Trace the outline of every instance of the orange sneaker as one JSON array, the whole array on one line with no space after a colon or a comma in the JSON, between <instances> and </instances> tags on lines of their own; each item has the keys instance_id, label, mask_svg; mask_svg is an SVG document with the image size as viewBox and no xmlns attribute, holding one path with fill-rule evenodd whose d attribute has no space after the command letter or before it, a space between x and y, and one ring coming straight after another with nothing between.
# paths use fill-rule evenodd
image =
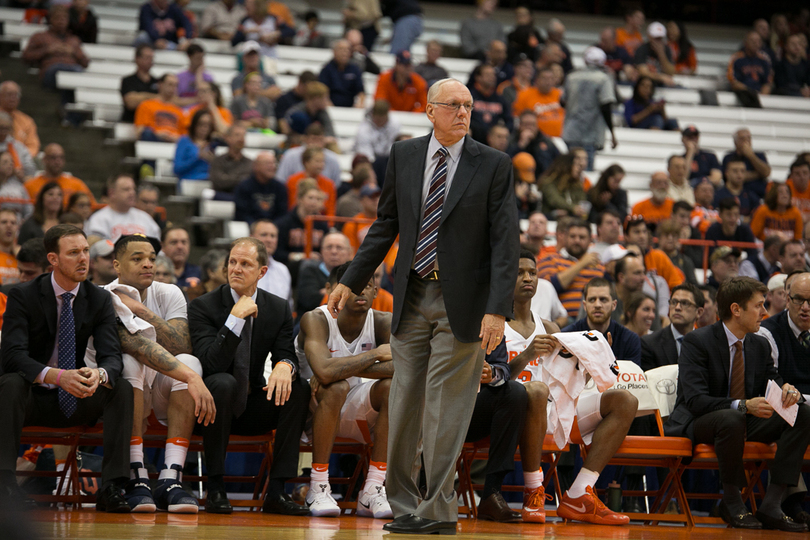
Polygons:
<instances>
[{"instance_id":1,"label":"orange sneaker","mask_svg":"<svg viewBox=\"0 0 810 540\"><path fill-rule=\"evenodd\" d=\"M557 510L557 515L562 518L568 520L576 520L601 525L623 525L628 524L630 520L629 516L613 512L605 506L599 498L594 493L592 487L586 487L587 494L575 499L569 497L568 492L564 494Z\"/></svg>"},{"instance_id":2,"label":"orange sneaker","mask_svg":"<svg viewBox=\"0 0 810 540\"><path fill-rule=\"evenodd\" d=\"M534 490L528 488L524 489L523 504L521 514L523 522L542 523L546 523L546 515L544 509L545 499L554 500L550 495L546 495L542 485Z\"/></svg>"}]
</instances>

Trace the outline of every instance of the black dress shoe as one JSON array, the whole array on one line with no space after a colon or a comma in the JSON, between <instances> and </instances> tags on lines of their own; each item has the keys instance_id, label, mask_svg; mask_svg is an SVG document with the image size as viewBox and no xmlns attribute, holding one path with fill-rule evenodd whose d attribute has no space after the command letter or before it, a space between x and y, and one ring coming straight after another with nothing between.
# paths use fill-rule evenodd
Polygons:
<instances>
[{"instance_id":1,"label":"black dress shoe","mask_svg":"<svg viewBox=\"0 0 810 540\"><path fill-rule=\"evenodd\" d=\"M29 497L27 493L20 488L17 483L15 477L7 481L0 481L0 505L4 508L12 509L20 511L27 510L32 510L37 508L37 503Z\"/></svg>"},{"instance_id":2,"label":"black dress shoe","mask_svg":"<svg viewBox=\"0 0 810 540\"><path fill-rule=\"evenodd\" d=\"M448 522L433 520L409 514L383 526L384 530L392 533L405 534L441 534L456 535L457 522Z\"/></svg>"},{"instance_id":3,"label":"black dress shoe","mask_svg":"<svg viewBox=\"0 0 810 540\"><path fill-rule=\"evenodd\" d=\"M732 516L725 503L721 501L718 508L720 516L723 520L725 522L734 528L751 529L762 529L762 523L755 518L750 512L746 511L743 513Z\"/></svg>"},{"instance_id":4,"label":"black dress shoe","mask_svg":"<svg viewBox=\"0 0 810 540\"><path fill-rule=\"evenodd\" d=\"M477 514L479 519L505 523L514 522L521 522L521 513L515 511L510 508L500 492L494 492L480 503L478 507Z\"/></svg>"},{"instance_id":5,"label":"black dress shoe","mask_svg":"<svg viewBox=\"0 0 810 540\"><path fill-rule=\"evenodd\" d=\"M111 513L130 513L131 509L125 497L124 491L123 487L113 482L109 482L97 495L96 500L96 510Z\"/></svg>"},{"instance_id":6,"label":"black dress shoe","mask_svg":"<svg viewBox=\"0 0 810 540\"><path fill-rule=\"evenodd\" d=\"M646 513L646 511L637 497L633 497L625 499L623 506L623 511L626 513Z\"/></svg>"},{"instance_id":7,"label":"black dress shoe","mask_svg":"<svg viewBox=\"0 0 810 540\"><path fill-rule=\"evenodd\" d=\"M233 509L228 499L225 491L216 490L218 491L209 491L205 505L206 512L217 514L232 514Z\"/></svg>"},{"instance_id":8,"label":"black dress shoe","mask_svg":"<svg viewBox=\"0 0 810 540\"><path fill-rule=\"evenodd\" d=\"M793 514L785 512L794 522L799 523L803 523L810 526L810 513L802 510L798 512Z\"/></svg>"},{"instance_id":9,"label":"black dress shoe","mask_svg":"<svg viewBox=\"0 0 810 540\"><path fill-rule=\"evenodd\" d=\"M310 512L307 508L294 502L285 492L281 494L268 494L263 504L262 511L268 513L295 516L309 516Z\"/></svg>"},{"instance_id":10,"label":"black dress shoe","mask_svg":"<svg viewBox=\"0 0 810 540\"><path fill-rule=\"evenodd\" d=\"M768 515L761 511L757 511L755 516L765 529L774 529L786 532L804 532L808 531L807 525L803 523L798 523L783 513L776 517Z\"/></svg>"}]
</instances>

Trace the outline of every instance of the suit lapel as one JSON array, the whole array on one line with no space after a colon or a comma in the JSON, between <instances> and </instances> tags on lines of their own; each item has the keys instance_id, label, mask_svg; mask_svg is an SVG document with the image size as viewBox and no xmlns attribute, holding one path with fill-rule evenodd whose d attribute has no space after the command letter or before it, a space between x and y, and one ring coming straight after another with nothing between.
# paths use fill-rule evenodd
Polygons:
<instances>
[{"instance_id":1,"label":"suit lapel","mask_svg":"<svg viewBox=\"0 0 810 540\"><path fill-rule=\"evenodd\" d=\"M50 274L46 274L40 283L40 287L42 307L43 312L48 325L50 335L56 335L57 305L54 290L51 281Z\"/></svg>"},{"instance_id":2,"label":"suit lapel","mask_svg":"<svg viewBox=\"0 0 810 540\"><path fill-rule=\"evenodd\" d=\"M405 158L405 162L402 166L402 178L411 179L412 184L408 189L404 190L411 198L410 203L415 221L420 227L422 218L421 213L424 173L427 157L427 150L431 136L430 134L416 140L414 146L413 155L400 156Z\"/></svg>"},{"instance_id":3,"label":"suit lapel","mask_svg":"<svg viewBox=\"0 0 810 540\"><path fill-rule=\"evenodd\" d=\"M665 333L665 339L667 343L664 347L664 353L666 356L669 364L677 364L678 358L678 354L677 343L675 339L671 329L667 328L663 330Z\"/></svg>"},{"instance_id":4,"label":"suit lapel","mask_svg":"<svg viewBox=\"0 0 810 540\"><path fill-rule=\"evenodd\" d=\"M716 350L717 357L720 361L723 372L725 375L726 388L730 380L730 363L731 359L729 350L728 341L722 322L716 322L714 327Z\"/></svg>"},{"instance_id":5,"label":"suit lapel","mask_svg":"<svg viewBox=\"0 0 810 540\"><path fill-rule=\"evenodd\" d=\"M86 283L82 283L80 287L77 295L73 302L74 322L76 330L76 334L78 337L78 329L82 326L87 310L87 287L90 286Z\"/></svg>"},{"instance_id":6,"label":"suit lapel","mask_svg":"<svg viewBox=\"0 0 810 540\"><path fill-rule=\"evenodd\" d=\"M471 137L467 136L465 139L463 149L459 159L459 163L452 180L449 193L446 195L441 218L441 223L443 223L464 194L480 164L481 159L479 151Z\"/></svg>"}]
</instances>

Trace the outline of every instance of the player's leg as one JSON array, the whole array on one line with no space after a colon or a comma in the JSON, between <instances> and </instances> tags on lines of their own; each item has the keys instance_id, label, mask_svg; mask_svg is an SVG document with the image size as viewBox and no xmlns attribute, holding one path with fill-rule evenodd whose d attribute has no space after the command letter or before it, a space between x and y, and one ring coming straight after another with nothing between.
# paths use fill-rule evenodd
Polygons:
<instances>
[{"instance_id":1,"label":"player's leg","mask_svg":"<svg viewBox=\"0 0 810 540\"><path fill-rule=\"evenodd\" d=\"M520 441L520 451L525 485L522 512L522 521L527 522L545 523L545 514L544 507L546 498L543 483L544 478L541 466L542 449L547 427L547 407L549 392L547 385L540 381L529 381L524 386L528 396L528 405L522 435Z\"/></svg>"},{"instance_id":2,"label":"player's leg","mask_svg":"<svg viewBox=\"0 0 810 540\"><path fill-rule=\"evenodd\" d=\"M159 420L166 423L168 427L164 462L155 491L157 509L174 513L197 513L199 509L196 499L182 488L182 474L195 422L195 404L186 383L172 379L159 373L153 383L152 400L153 408ZM180 354L175 358L201 375L202 369L200 362L195 356Z\"/></svg>"},{"instance_id":3,"label":"player's leg","mask_svg":"<svg viewBox=\"0 0 810 540\"><path fill-rule=\"evenodd\" d=\"M156 511L156 505L152 493L147 470L144 464L143 435L146 410L144 392L144 387L148 391L148 368L129 354L124 353L122 357L123 363L123 378L130 382L133 389L133 418L132 433L130 441L130 480L126 488L126 497L132 512L141 513L150 513Z\"/></svg>"},{"instance_id":4,"label":"player's leg","mask_svg":"<svg viewBox=\"0 0 810 540\"><path fill-rule=\"evenodd\" d=\"M331 494L328 467L334 441L340 421L342 409L350 389L348 381L342 380L326 385L320 385L315 394L317 404L313 416L313 457L310 488L306 498L306 503L312 515L316 517L335 517L340 515L340 509Z\"/></svg>"},{"instance_id":5,"label":"player's leg","mask_svg":"<svg viewBox=\"0 0 810 540\"><path fill-rule=\"evenodd\" d=\"M350 396L351 401L361 401L356 419L361 419L366 422L369 428L373 427L374 439L374 444L365 483L358 499L357 512L359 516L370 517L378 519L392 519L393 514L387 499L387 494L384 486L387 472L388 412L388 401L391 383L391 379L382 379L375 382L364 383L360 386L366 388L358 388L358 394L363 393L356 397ZM347 403L345 414L349 412L351 404ZM377 418L372 420L373 416Z\"/></svg>"},{"instance_id":6,"label":"player's leg","mask_svg":"<svg viewBox=\"0 0 810 540\"><path fill-rule=\"evenodd\" d=\"M601 472L623 441L635 415L638 404L637 399L625 390L609 390L602 394L592 394L580 398L577 405L577 419L581 434L586 441L592 435L591 447L579 473L569 489L562 498L558 510L558 515L566 519L575 520L604 525L620 525L628 523L630 517L610 511L594 493L593 488Z\"/></svg>"}]
</instances>

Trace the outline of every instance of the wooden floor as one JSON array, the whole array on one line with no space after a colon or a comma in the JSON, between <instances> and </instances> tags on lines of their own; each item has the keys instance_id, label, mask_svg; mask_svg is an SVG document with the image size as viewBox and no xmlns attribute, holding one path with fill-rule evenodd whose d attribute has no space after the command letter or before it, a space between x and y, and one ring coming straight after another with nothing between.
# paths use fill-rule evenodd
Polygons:
<instances>
[{"instance_id":1,"label":"wooden floor","mask_svg":"<svg viewBox=\"0 0 810 540\"><path fill-rule=\"evenodd\" d=\"M380 540L389 536L381 529L385 521L350 517L334 518L296 518L266 515L256 512L237 512L229 516L208 515L202 511L199 515L139 514L105 514L86 509L81 511L67 510L38 510L17 517L26 521L35 534L25 536L25 540L43 540L73 538L85 540L151 540L155 539L168 540L347 540L351 539ZM625 527L602 527L585 524L564 524L558 521L544 525L526 524L498 524L461 518L459 525L458 538L484 540L510 538L607 538L628 539L739 540L801 538L807 535L793 535L771 531L742 531L716 527L696 527L691 532L682 527L630 525ZM0 539L7 538L8 530L0 529ZM417 537L396 535L397 540Z\"/></svg>"}]
</instances>

